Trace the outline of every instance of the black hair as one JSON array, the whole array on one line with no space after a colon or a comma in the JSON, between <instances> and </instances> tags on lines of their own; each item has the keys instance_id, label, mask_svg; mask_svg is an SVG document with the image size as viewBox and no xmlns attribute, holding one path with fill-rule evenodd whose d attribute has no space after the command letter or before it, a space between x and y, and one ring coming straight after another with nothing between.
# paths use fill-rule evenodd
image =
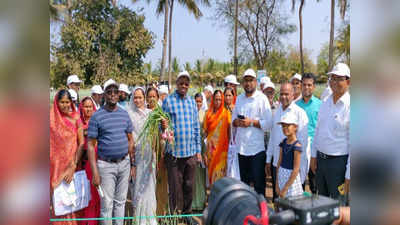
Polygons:
<instances>
[{"instance_id":1,"label":"black hair","mask_svg":"<svg viewBox=\"0 0 400 225\"><path fill-rule=\"evenodd\" d=\"M314 74L312 73L304 73L302 77L302 81L304 81L306 79L312 79L313 80L313 84L317 83L316 82L316 78Z\"/></svg>"},{"instance_id":2,"label":"black hair","mask_svg":"<svg viewBox=\"0 0 400 225\"><path fill-rule=\"evenodd\" d=\"M230 91L233 96L235 96L234 89L230 87L226 87L224 91L224 96L228 90L229 91Z\"/></svg>"},{"instance_id":3,"label":"black hair","mask_svg":"<svg viewBox=\"0 0 400 225\"><path fill-rule=\"evenodd\" d=\"M216 95L216 94L221 93L222 96L223 94L221 90L215 90L213 94L214 99Z\"/></svg>"},{"instance_id":4,"label":"black hair","mask_svg":"<svg viewBox=\"0 0 400 225\"><path fill-rule=\"evenodd\" d=\"M68 90L64 89L61 89L57 94L57 101L59 101L63 98L61 97L64 97L66 94L68 98L72 103L72 97Z\"/></svg>"},{"instance_id":5,"label":"black hair","mask_svg":"<svg viewBox=\"0 0 400 225\"><path fill-rule=\"evenodd\" d=\"M199 93L196 93L194 97L194 99L201 97L202 99L202 95L199 91Z\"/></svg>"},{"instance_id":6,"label":"black hair","mask_svg":"<svg viewBox=\"0 0 400 225\"><path fill-rule=\"evenodd\" d=\"M159 98L159 94L157 89L153 87L149 87L146 92L146 98L150 92L151 91L155 91L157 96L157 98Z\"/></svg>"}]
</instances>

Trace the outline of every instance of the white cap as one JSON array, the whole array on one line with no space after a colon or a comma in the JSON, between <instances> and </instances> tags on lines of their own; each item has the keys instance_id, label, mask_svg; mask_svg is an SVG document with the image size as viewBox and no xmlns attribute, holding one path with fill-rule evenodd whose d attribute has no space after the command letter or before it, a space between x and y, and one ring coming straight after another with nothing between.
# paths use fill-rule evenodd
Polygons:
<instances>
[{"instance_id":1,"label":"white cap","mask_svg":"<svg viewBox=\"0 0 400 225\"><path fill-rule=\"evenodd\" d=\"M290 80L291 83L293 81L291 80L297 79L301 81L302 80L302 76L300 74L296 73Z\"/></svg>"},{"instance_id":2,"label":"white cap","mask_svg":"<svg viewBox=\"0 0 400 225\"><path fill-rule=\"evenodd\" d=\"M100 85L94 85L91 89L91 94L103 94L104 92L101 87Z\"/></svg>"},{"instance_id":3,"label":"white cap","mask_svg":"<svg viewBox=\"0 0 400 225\"><path fill-rule=\"evenodd\" d=\"M113 85L117 86L118 88L118 84L112 79L107 80L104 84L104 90L106 90L108 86Z\"/></svg>"},{"instance_id":4,"label":"white cap","mask_svg":"<svg viewBox=\"0 0 400 225\"><path fill-rule=\"evenodd\" d=\"M269 81L265 82L264 83L263 90L265 90L266 88L270 88L269 87L274 89L275 91L275 86L273 82Z\"/></svg>"},{"instance_id":5,"label":"white cap","mask_svg":"<svg viewBox=\"0 0 400 225\"><path fill-rule=\"evenodd\" d=\"M168 94L168 86L166 85L160 85L158 89L159 94Z\"/></svg>"},{"instance_id":6,"label":"white cap","mask_svg":"<svg viewBox=\"0 0 400 225\"><path fill-rule=\"evenodd\" d=\"M278 124L286 123L284 124L293 124L298 125L298 121L296 115L292 112L287 112L285 113L281 116L279 123L278 121Z\"/></svg>"},{"instance_id":7,"label":"white cap","mask_svg":"<svg viewBox=\"0 0 400 225\"><path fill-rule=\"evenodd\" d=\"M207 90L211 92L212 93L214 93L214 90L212 86L211 85L207 85L204 89L205 90Z\"/></svg>"},{"instance_id":8,"label":"white cap","mask_svg":"<svg viewBox=\"0 0 400 225\"><path fill-rule=\"evenodd\" d=\"M225 83L231 83L237 85L239 85L239 83L238 83L235 75L231 74L227 76L226 76L224 80Z\"/></svg>"},{"instance_id":9,"label":"white cap","mask_svg":"<svg viewBox=\"0 0 400 225\"><path fill-rule=\"evenodd\" d=\"M266 83L271 81L270 78L271 77L265 76L260 79L260 84L263 83L265 84Z\"/></svg>"},{"instance_id":10,"label":"white cap","mask_svg":"<svg viewBox=\"0 0 400 225\"><path fill-rule=\"evenodd\" d=\"M70 85L72 83L80 83L82 82L77 75L73 74L73 75L68 76L67 81L67 85Z\"/></svg>"},{"instance_id":11,"label":"white cap","mask_svg":"<svg viewBox=\"0 0 400 225\"><path fill-rule=\"evenodd\" d=\"M185 70L185 71L180 72L177 77L177 81L180 77L184 76L188 77L189 81L190 80L190 76L188 72L188 71Z\"/></svg>"},{"instance_id":12,"label":"white cap","mask_svg":"<svg viewBox=\"0 0 400 225\"><path fill-rule=\"evenodd\" d=\"M119 86L119 89L117 90L122 91L128 94L129 96L130 92L128 86L125 84L121 83Z\"/></svg>"},{"instance_id":13,"label":"white cap","mask_svg":"<svg viewBox=\"0 0 400 225\"><path fill-rule=\"evenodd\" d=\"M75 90L71 89L68 90L68 91L70 94L73 101L77 101L78 97L77 92Z\"/></svg>"},{"instance_id":14,"label":"white cap","mask_svg":"<svg viewBox=\"0 0 400 225\"><path fill-rule=\"evenodd\" d=\"M252 69L248 69L244 72L243 77L247 76L251 76L252 77L257 78L255 71Z\"/></svg>"},{"instance_id":15,"label":"white cap","mask_svg":"<svg viewBox=\"0 0 400 225\"><path fill-rule=\"evenodd\" d=\"M328 72L328 75L335 74L333 75L341 76L345 76L350 77L350 68L344 63L339 63L337 64L336 64L332 70L333 71Z\"/></svg>"}]
</instances>

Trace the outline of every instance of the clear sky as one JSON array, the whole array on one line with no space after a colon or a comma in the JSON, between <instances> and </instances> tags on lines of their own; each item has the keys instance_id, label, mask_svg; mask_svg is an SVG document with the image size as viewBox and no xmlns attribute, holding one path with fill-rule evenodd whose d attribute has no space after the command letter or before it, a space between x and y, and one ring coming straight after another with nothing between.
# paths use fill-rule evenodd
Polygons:
<instances>
[{"instance_id":1,"label":"clear sky","mask_svg":"<svg viewBox=\"0 0 400 225\"><path fill-rule=\"evenodd\" d=\"M172 40L172 57L177 56L180 65L186 62L193 64L194 60L203 58L203 53L206 58L210 57L222 61L228 61L233 57L229 50L228 41L229 30L223 28L210 18L214 13L213 8L200 7L204 15L200 20L197 20L183 8L177 4L174 5ZM321 46L329 41L330 9L330 1L323 0L318 3L314 0L306 1L303 13L303 47L311 51L312 60L316 62ZM151 61L154 65L161 59L162 49L161 41L163 36L163 31L164 19L163 14L157 17L155 13L156 9L156 1L152 1L148 5L146 0L140 1L132 5L131 0L122 0L120 3L134 10L144 7L143 12L145 16L145 26L156 35L155 46L146 56L145 62ZM295 13L291 13L291 1L286 0L282 8L289 16L292 23L298 26L298 5ZM299 46L299 32L297 31L290 35L282 41L286 45L290 44L297 47ZM337 8L336 11L336 28L341 22Z\"/></svg>"}]
</instances>

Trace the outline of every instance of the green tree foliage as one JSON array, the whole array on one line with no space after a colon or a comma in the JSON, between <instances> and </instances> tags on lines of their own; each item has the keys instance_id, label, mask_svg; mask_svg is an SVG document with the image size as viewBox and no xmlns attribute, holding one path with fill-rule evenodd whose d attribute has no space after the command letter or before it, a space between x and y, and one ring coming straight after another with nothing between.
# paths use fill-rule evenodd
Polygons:
<instances>
[{"instance_id":1,"label":"green tree foliage","mask_svg":"<svg viewBox=\"0 0 400 225\"><path fill-rule=\"evenodd\" d=\"M143 59L148 50L153 47L153 34L144 27L143 23L145 18L126 7L122 6L113 5L113 1L105 0L79 0L71 9L72 15L70 20L62 25L60 33L60 43L51 45L52 55L50 65L51 73L51 86L58 87L64 84L68 75L73 74L78 74L84 81L87 85L102 83L107 79L112 78L120 82L124 82L130 84L134 84L139 77L143 64Z\"/></svg>"}]
</instances>

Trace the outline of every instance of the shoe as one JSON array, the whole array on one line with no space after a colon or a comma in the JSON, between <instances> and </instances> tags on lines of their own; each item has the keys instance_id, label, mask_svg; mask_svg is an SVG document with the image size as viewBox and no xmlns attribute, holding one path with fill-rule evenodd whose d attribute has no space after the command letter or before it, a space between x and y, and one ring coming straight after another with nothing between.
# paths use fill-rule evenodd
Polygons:
<instances>
[{"instance_id":1,"label":"shoe","mask_svg":"<svg viewBox=\"0 0 400 225\"><path fill-rule=\"evenodd\" d=\"M188 217L184 218L185 223L188 225L199 225L199 224L196 220L191 217Z\"/></svg>"}]
</instances>

